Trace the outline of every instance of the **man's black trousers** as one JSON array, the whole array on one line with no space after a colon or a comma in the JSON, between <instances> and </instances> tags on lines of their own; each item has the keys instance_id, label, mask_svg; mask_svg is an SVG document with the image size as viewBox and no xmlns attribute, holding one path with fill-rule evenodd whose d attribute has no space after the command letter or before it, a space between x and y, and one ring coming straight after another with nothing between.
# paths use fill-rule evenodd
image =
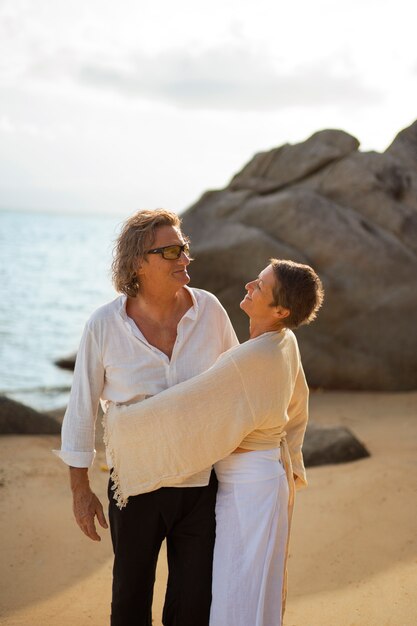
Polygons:
<instances>
[{"instance_id":1,"label":"man's black trousers","mask_svg":"<svg viewBox=\"0 0 417 626\"><path fill-rule=\"evenodd\" d=\"M162 488L156 491L129 498L127 506L121 510L117 508L109 480L109 515L114 554L111 626L152 626L152 602L157 560L162 542L166 537L169 574L163 614L163 626L208 626L211 600L211 583L213 550L215 535L215 503L217 487L217 480L213 471L209 486L205 487Z\"/></svg>"}]
</instances>

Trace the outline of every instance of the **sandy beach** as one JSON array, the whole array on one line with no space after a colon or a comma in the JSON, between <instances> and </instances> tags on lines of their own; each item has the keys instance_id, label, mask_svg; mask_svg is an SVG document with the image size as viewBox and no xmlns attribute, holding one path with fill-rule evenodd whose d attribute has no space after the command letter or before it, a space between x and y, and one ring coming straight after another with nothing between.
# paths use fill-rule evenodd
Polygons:
<instances>
[{"instance_id":1,"label":"sandy beach","mask_svg":"<svg viewBox=\"0 0 417 626\"><path fill-rule=\"evenodd\" d=\"M414 626L417 622L417 454L417 393L342 393L317 391L311 397L311 419L323 425L341 424L350 428L365 444L371 453L370 458L349 464L313 468L308 471L309 488L297 495L289 563L289 595L284 626ZM66 468L50 451L59 446L59 438L52 436L2 436L0 440L0 531L2 550L0 565L0 625L5 626L105 626L108 622L112 559L109 531L101 529L102 543L94 543L83 536L73 520ZM92 485L100 499L105 503L108 476L105 466L104 449L100 444L95 465L91 473ZM165 558L162 552L158 570L155 598L154 625L159 626L166 576Z\"/></svg>"}]
</instances>

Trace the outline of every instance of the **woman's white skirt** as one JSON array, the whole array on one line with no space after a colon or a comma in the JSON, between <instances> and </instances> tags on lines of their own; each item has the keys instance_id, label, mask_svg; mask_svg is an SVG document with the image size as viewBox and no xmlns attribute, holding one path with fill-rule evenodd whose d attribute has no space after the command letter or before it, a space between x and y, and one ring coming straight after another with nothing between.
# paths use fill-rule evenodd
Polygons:
<instances>
[{"instance_id":1,"label":"woman's white skirt","mask_svg":"<svg viewBox=\"0 0 417 626\"><path fill-rule=\"evenodd\" d=\"M219 483L216 506L216 538L213 565L213 595L210 619L210 626L282 626L282 590L284 582L286 549L288 530L288 484L284 468L280 460L280 449L231 454L214 465Z\"/></svg>"}]
</instances>

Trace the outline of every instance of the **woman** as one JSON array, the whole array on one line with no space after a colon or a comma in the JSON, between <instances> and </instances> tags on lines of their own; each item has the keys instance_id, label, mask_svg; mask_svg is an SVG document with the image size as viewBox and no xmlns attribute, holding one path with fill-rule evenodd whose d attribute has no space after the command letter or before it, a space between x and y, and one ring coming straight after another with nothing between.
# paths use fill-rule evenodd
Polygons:
<instances>
[{"instance_id":1,"label":"woman","mask_svg":"<svg viewBox=\"0 0 417 626\"><path fill-rule=\"evenodd\" d=\"M250 341L225 353L210 370L151 399L128 406L111 406L105 418L106 443L112 460L115 497L120 507L125 505L128 497L164 485L181 484L189 475L214 463L219 485L216 508L216 537L213 574L213 595L210 626L277 626L281 624L285 603L285 571L294 487L306 484L301 448L306 427L308 392L295 337L291 330L314 319L323 299L323 289L319 278L309 266L273 259L256 280L246 284L247 294L240 306L250 317Z\"/></svg>"},{"instance_id":2,"label":"woman","mask_svg":"<svg viewBox=\"0 0 417 626\"><path fill-rule=\"evenodd\" d=\"M127 220L117 241L113 265L113 282L121 295L95 312L87 323L78 352L71 395L62 430L62 446L58 454L69 466L75 518L83 532L93 540L101 540L95 528L95 516L103 528L107 527L102 505L89 486L88 469L93 463L95 423L99 402L130 402L152 396L209 368L221 353L238 342L225 310L211 293L186 286L190 280L187 269L190 262L188 242L181 230L178 215L161 209L154 211L139 211ZM109 515L114 555L111 625L116 626L152 626L151 610L157 558L163 539L167 542L169 578L164 609L164 625L208 626L211 597L211 575L215 525L214 512L217 481L209 466L194 474L177 489L158 489L132 497L122 512L118 509L114 500L110 500Z\"/></svg>"}]
</instances>

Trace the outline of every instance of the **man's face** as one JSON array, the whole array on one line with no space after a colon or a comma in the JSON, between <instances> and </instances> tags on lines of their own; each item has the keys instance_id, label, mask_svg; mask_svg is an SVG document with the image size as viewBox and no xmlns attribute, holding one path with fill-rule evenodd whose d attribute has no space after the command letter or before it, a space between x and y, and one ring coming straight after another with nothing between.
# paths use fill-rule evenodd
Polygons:
<instances>
[{"instance_id":1,"label":"man's face","mask_svg":"<svg viewBox=\"0 0 417 626\"><path fill-rule=\"evenodd\" d=\"M183 251L178 259L164 259L161 253L151 254L145 254L144 258L138 270L139 281L145 290L147 285L152 285L153 289L157 285L164 289L177 290L189 283L190 279L187 270L191 258ZM161 248L167 246L178 245L182 245L186 242L180 230L172 226L167 225L158 227L155 232L155 239L149 249Z\"/></svg>"}]
</instances>

